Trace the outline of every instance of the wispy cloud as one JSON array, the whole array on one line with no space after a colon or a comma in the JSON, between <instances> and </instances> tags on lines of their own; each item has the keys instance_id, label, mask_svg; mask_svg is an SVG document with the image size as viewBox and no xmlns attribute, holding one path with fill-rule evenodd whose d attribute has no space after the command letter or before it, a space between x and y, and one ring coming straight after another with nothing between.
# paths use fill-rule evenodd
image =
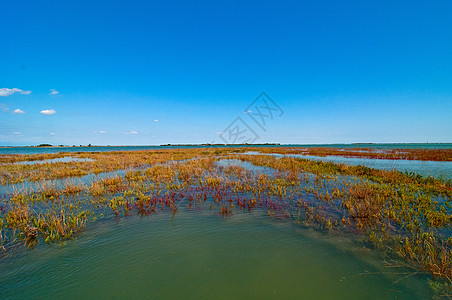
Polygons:
<instances>
[{"instance_id":1,"label":"wispy cloud","mask_svg":"<svg viewBox=\"0 0 452 300\"><path fill-rule=\"evenodd\" d=\"M102 130L98 131L94 131L94 133L99 134L105 134L106 132Z\"/></svg>"},{"instance_id":2,"label":"wispy cloud","mask_svg":"<svg viewBox=\"0 0 452 300\"><path fill-rule=\"evenodd\" d=\"M18 108L14 110L13 113L16 114L24 114L26 113L22 110Z\"/></svg>"},{"instance_id":3,"label":"wispy cloud","mask_svg":"<svg viewBox=\"0 0 452 300\"><path fill-rule=\"evenodd\" d=\"M55 133L51 132L50 135L55 135Z\"/></svg>"},{"instance_id":4,"label":"wispy cloud","mask_svg":"<svg viewBox=\"0 0 452 300\"><path fill-rule=\"evenodd\" d=\"M158 122L160 120L155 119L154 122Z\"/></svg>"},{"instance_id":5,"label":"wispy cloud","mask_svg":"<svg viewBox=\"0 0 452 300\"><path fill-rule=\"evenodd\" d=\"M2 112L7 113L9 112L9 109L7 105L3 103L0 103L0 110L1 108Z\"/></svg>"},{"instance_id":6,"label":"wispy cloud","mask_svg":"<svg viewBox=\"0 0 452 300\"><path fill-rule=\"evenodd\" d=\"M21 132L13 132L13 135L21 135Z\"/></svg>"},{"instance_id":7,"label":"wispy cloud","mask_svg":"<svg viewBox=\"0 0 452 300\"><path fill-rule=\"evenodd\" d=\"M125 132L125 134L138 134L138 131L132 130Z\"/></svg>"},{"instance_id":8,"label":"wispy cloud","mask_svg":"<svg viewBox=\"0 0 452 300\"><path fill-rule=\"evenodd\" d=\"M51 89L49 95L59 95L59 91L55 90L56 89Z\"/></svg>"},{"instance_id":9,"label":"wispy cloud","mask_svg":"<svg viewBox=\"0 0 452 300\"><path fill-rule=\"evenodd\" d=\"M31 93L31 91L26 91L16 88L8 89L10 88L0 88L0 96L6 97L11 95L15 93L18 93L26 95Z\"/></svg>"},{"instance_id":10,"label":"wispy cloud","mask_svg":"<svg viewBox=\"0 0 452 300\"><path fill-rule=\"evenodd\" d=\"M56 111L52 109L45 109L47 110L43 110L39 113L46 115L52 115L56 113Z\"/></svg>"}]
</instances>

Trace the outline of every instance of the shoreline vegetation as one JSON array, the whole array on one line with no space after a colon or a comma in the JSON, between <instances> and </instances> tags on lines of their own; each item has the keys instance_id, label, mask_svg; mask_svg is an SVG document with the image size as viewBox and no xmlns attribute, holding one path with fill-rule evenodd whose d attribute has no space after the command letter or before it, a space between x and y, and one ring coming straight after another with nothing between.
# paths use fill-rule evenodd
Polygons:
<instances>
[{"instance_id":1,"label":"shoreline vegetation","mask_svg":"<svg viewBox=\"0 0 452 300\"><path fill-rule=\"evenodd\" d=\"M84 145L56 145L48 144L44 143L44 144L35 145L21 146L0 146L0 148L27 148L48 147L52 148L81 147L138 147L169 147L167 146L174 147L190 147L213 146L219 146L223 147L234 146L261 146L282 145L279 143L264 143L250 144L246 143L242 144L213 144L209 143L197 144L171 144L149 145L94 145L90 144Z\"/></svg>"},{"instance_id":2,"label":"shoreline vegetation","mask_svg":"<svg viewBox=\"0 0 452 300\"><path fill-rule=\"evenodd\" d=\"M270 219L280 219L298 225L317 229L328 234L343 234L380 254L384 260L395 266L408 266L413 270L412 274L427 276L441 295L450 295L452 286L452 181L392 170L380 170L367 167L311 160L302 157L272 156L267 154L350 155L357 157L451 161L452 149L410 149L368 152L361 147L358 152L354 149L286 147L207 147L103 152L63 152L51 154L16 155L0 155L0 182L3 188L10 188L0 197L0 255L11 252L22 244L32 248L39 243L56 243L74 238L99 219L122 218L132 215L151 216L155 214L168 212L175 216L180 209L191 209L208 206L215 215L226 218L238 210L264 210ZM18 162L51 160L66 157L76 158L76 161L63 161L29 164L17 164ZM260 151L256 154L249 154L253 151Z\"/></svg>"},{"instance_id":3,"label":"shoreline vegetation","mask_svg":"<svg viewBox=\"0 0 452 300\"><path fill-rule=\"evenodd\" d=\"M393 160L409 160L432 161L452 161L452 148L442 149L411 149L401 148L391 149L373 148L355 147L351 148L335 147L332 145L324 145L320 147L313 145L308 147L304 146L295 146L289 145L287 146L276 143L267 143L263 144L232 144L228 145L220 144L171 144L156 146L162 149L173 148L214 148L228 147L233 148L246 148L259 147L258 151L265 153L292 154L324 157L329 156L336 156L350 158L388 159ZM65 146L61 145L57 146L53 146L49 144L42 144L37 146L15 147L0 147L1 148L77 148L96 147L101 148L110 146L94 146L90 144L86 146ZM370 145L368 144L348 144L351 145ZM131 146L113 146L118 148ZM133 146L131 147L148 147L146 146Z\"/></svg>"}]
</instances>

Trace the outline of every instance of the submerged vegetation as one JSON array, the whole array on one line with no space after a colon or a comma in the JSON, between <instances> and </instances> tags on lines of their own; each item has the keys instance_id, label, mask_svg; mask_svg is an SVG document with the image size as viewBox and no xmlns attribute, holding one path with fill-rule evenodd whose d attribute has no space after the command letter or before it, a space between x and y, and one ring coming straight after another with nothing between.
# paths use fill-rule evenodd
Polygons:
<instances>
[{"instance_id":1,"label":"submerged vegetation","mask_svg":"<svg viewBox=\"0 0 452 300\"><path fill-rule=\"evenodd\" d=\"M276 153L287 154L295 154L321 156L337 156L361 158L380 159L405 160L438 161L452 161L452 149L387 149L365 148L350 148L346 149L342 148L326 147L297 147L295 148L281 149ZM270 153L276 152L272 149L264 148L260 151Z\"/></svg>"},{"instance_id":2,"label":"submerged vegetation","mask_svg":"<svg viewBox=\"0 0 452 300\"><path fill-rule=\"evenodd\" d=\"M446 290L452 286L452 181L406 173L297 158L245 154L257 150L263 153L298 153L305 150L278 148L202 148L190 149L89 153L68 153L29 155L0 155L0 181L4 190L0 203L0 251L5 252L18 245L24 244L31 248L40 242L53 243L72 238L91 223L99 219L118 218L134 214L145 216L161 213L177 214L179 209L193 210L206 208L212 210L215 215L226 217L240 210L262 210L268 217L288 221L297 225L313 227L331 234L346 234L381 253L388 260L410 265L414 272L426 274L434 280L434 285ZM439 160L450 160L451 152L439 150L436 156L429 150L408 150L405 159L432 158ZM39 161L70 156L80 160L75 161L34 164L16 164L25 161ZM386 153L383 158L396 158ZM330 156L332 150L322 152ZM398 153L400 159L406 154Z\"/></svg>"}]
</instances>

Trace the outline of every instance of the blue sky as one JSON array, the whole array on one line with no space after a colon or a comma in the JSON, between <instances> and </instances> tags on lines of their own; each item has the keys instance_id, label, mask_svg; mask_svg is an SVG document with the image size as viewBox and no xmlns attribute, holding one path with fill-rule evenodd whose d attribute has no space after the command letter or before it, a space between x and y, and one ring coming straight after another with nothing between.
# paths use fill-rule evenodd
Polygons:
<instances>
[{"instance_id":1,"label":"blue sky","mask_svg":"<svg viewBox=\"0 0 452 300\"><path fill-rule=\"evenodd\" d=\"M25 1L4 1L0 21L2 40L0 47L0 145L69 144L150 145L172 143L198 143L223 142L219 135L239 116L259 137L255 142L304 143L406 142L452 142L452 2L448 0L431 2L422 1L202 1ZM262 91L266 92L283 111L282 115L268 118L264 130L249 117L257 110L245 110Z\"/></svg>"}]
</instances>

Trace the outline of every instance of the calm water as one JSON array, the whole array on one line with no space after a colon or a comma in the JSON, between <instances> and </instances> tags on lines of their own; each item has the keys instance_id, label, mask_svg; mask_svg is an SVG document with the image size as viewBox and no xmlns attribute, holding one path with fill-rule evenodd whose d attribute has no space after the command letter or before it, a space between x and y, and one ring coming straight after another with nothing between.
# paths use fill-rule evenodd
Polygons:
<instances>
[{"instance_id":1,"label":"calm water","mask_svg":"<svg viewBox=\"0 0 452 300\"><path fill-rule=\"evenodd\" d=\"M96 298L179 298L229 299L234 298L249 299L275 298L366 299L424 299L429 297L429 291L425 279L414 276L394 283L406 275L394 274L405 270L384 267L381 259L364 249L355 246L347 239L314 232L292 224L270 219L257 210L251 214L239 212L227 218L218 216L206 208L200 211L181 211L172 222L169 214L141 218L136 216L94 223L79 238L61 245L52 246L40 245L32 251L22 250L0 259L0 277L1 297L9 299L38 298L69 298L73 299Z\"/></svg>"},{"instance_id":2,"label":"calm water","mask_svg":"<svg viewBox=\"0 0 452 300\"><path fill-rule=\"evenodd\" d=\"M349 158L337 156L331 156L323 157L304 155L289 155L294 157L298 157L343 163L354 165L363 165L373 168L389 170L395 169L404 172L413 172L418 173L424 176L432 176L448 180L452 179L452 162L417 161L409 160L370 159L364 158ZM179 147L169 146L103 146L101 147L41 147L37 148L23 147L18 147L0 148L0 154L36 154L66 152L96 152L119 151L153 150L158 149L193 148L204 148L213 146L183 146ZM335 144L313 145L281 145L276 147L325 147L356 148L360 147L379 149L452 149L452 143L445 143L433 144L427 143L425 144ZM72 158L59 158L54 161L64 161L69 160ZM35 162L22 162L25 164L32 164ZM229 146L232 148L242 146ZM259 147L267 147L263 145Z\"/></svg>"},{"instance_id":3,"label":"calm water","mask_svg":"<svg viewBox=\"0 0 452 300\"><path fill-rule=\"evenodd\" d=\"M70 152L95 152L118 151L150 150L161 149L190 148L223 147L225 146L181 146L177 147L173 146L95 146L91 147L16 147L8 147L0 148L0 154L38 154L47 153ZM304 145L300 144L296 144L272 146L273 147L328 147L351 148L364 148L387 149L452 149L452 143L426 143L424 144L315 144L317 145L308 144ZM236 146L228 146L231 147L244 147L238 145ZM267 147L264 145L254 147Z\"/></svg>"},{"instance_id":4,"label":"calm water","mask_svg":"<svg viewBox=\"0 0 452 300\"><path fill-rule=\"evenodd\" d=\"M16 164L22 165L26 165L43 164L48 163L67 162L81 162L94 161L94 160L86 158L69 157L68 155L68 157L56 158L52 159L40 160L24 161L16 162Z\"/></svg>"},{"instance_id":5,"label":"calm water","mask_svg":"<svg viewBox=\"0 0 452 300\"><path fill-rule=\"evenodd\" d=\"M351 165L361 165L376 169L391 170L396 170L410 173L412 172L420 174L424 176L431 176L448 180L452 180L452 161L430 161L408 160L375 159L365 158L352 158L337 156L328 156L324 157L307 155L287 154L289 155L273 154L267 154L280 157L284 156L326 161L337 163L343 163ZM264 154L257 152L247 152L247 154Z\"/></svg>"},{"instance_id":6,"label":"calm water","mask_svg":"<svg viewBox=\"0 0 452 300\"><path fill-rule=\"evenodd\" d=\"M423 299L431 297L426 277L413 276L400 280L410 274L409 270L386 267L381 257L346 236L318 232L295 223L268 217L263 210L256 210L251 213L235 210L233 215L226 218L211 211L207 205L199 209L188 210L181 208L173 219L169 213L142 217L134 216L117 219L111 217L88 225L85 231L75 239L58 245L39 244L32 252L21 247L0 256L0 299L94 298L215 298L226 299L237 298L248 299L277 298L364 299ZM407 163L433 170L433 165L417 161L393 161L392 168ZM20 151L53 150L58 148L24 148ZM94 174L76 180L81 181L93 180ZM106 148L102 151L125 150L123 147ZM95 147L86 147L85 151L100 151ZM371 160L375 168L383 160ZM146 147L130 147L126 150L147 149ZM4 192L13 187L4 185L0 190ZM232 160L217 163L225 166L230 164ZM102 174L109 177L116 173Z\"/></svg>"},{"instance_id":7,"label":"calm water","mask_svg":"<svg viewBox=\"0 0 452 300\"><path fill-rule=\"evenodd\" d=\"M375 159L361 158L349 158L337 156L317 157L314 156L310 157L305 157L319 160L335 162L336 163L343 163L353 165L363 165L372 168L387 170L397 170L410 173L412 172L420 174L424 176L431 176L448 180L452 179L452 161L428 161L406 160Z\"/></svg>"}]
</instances>

